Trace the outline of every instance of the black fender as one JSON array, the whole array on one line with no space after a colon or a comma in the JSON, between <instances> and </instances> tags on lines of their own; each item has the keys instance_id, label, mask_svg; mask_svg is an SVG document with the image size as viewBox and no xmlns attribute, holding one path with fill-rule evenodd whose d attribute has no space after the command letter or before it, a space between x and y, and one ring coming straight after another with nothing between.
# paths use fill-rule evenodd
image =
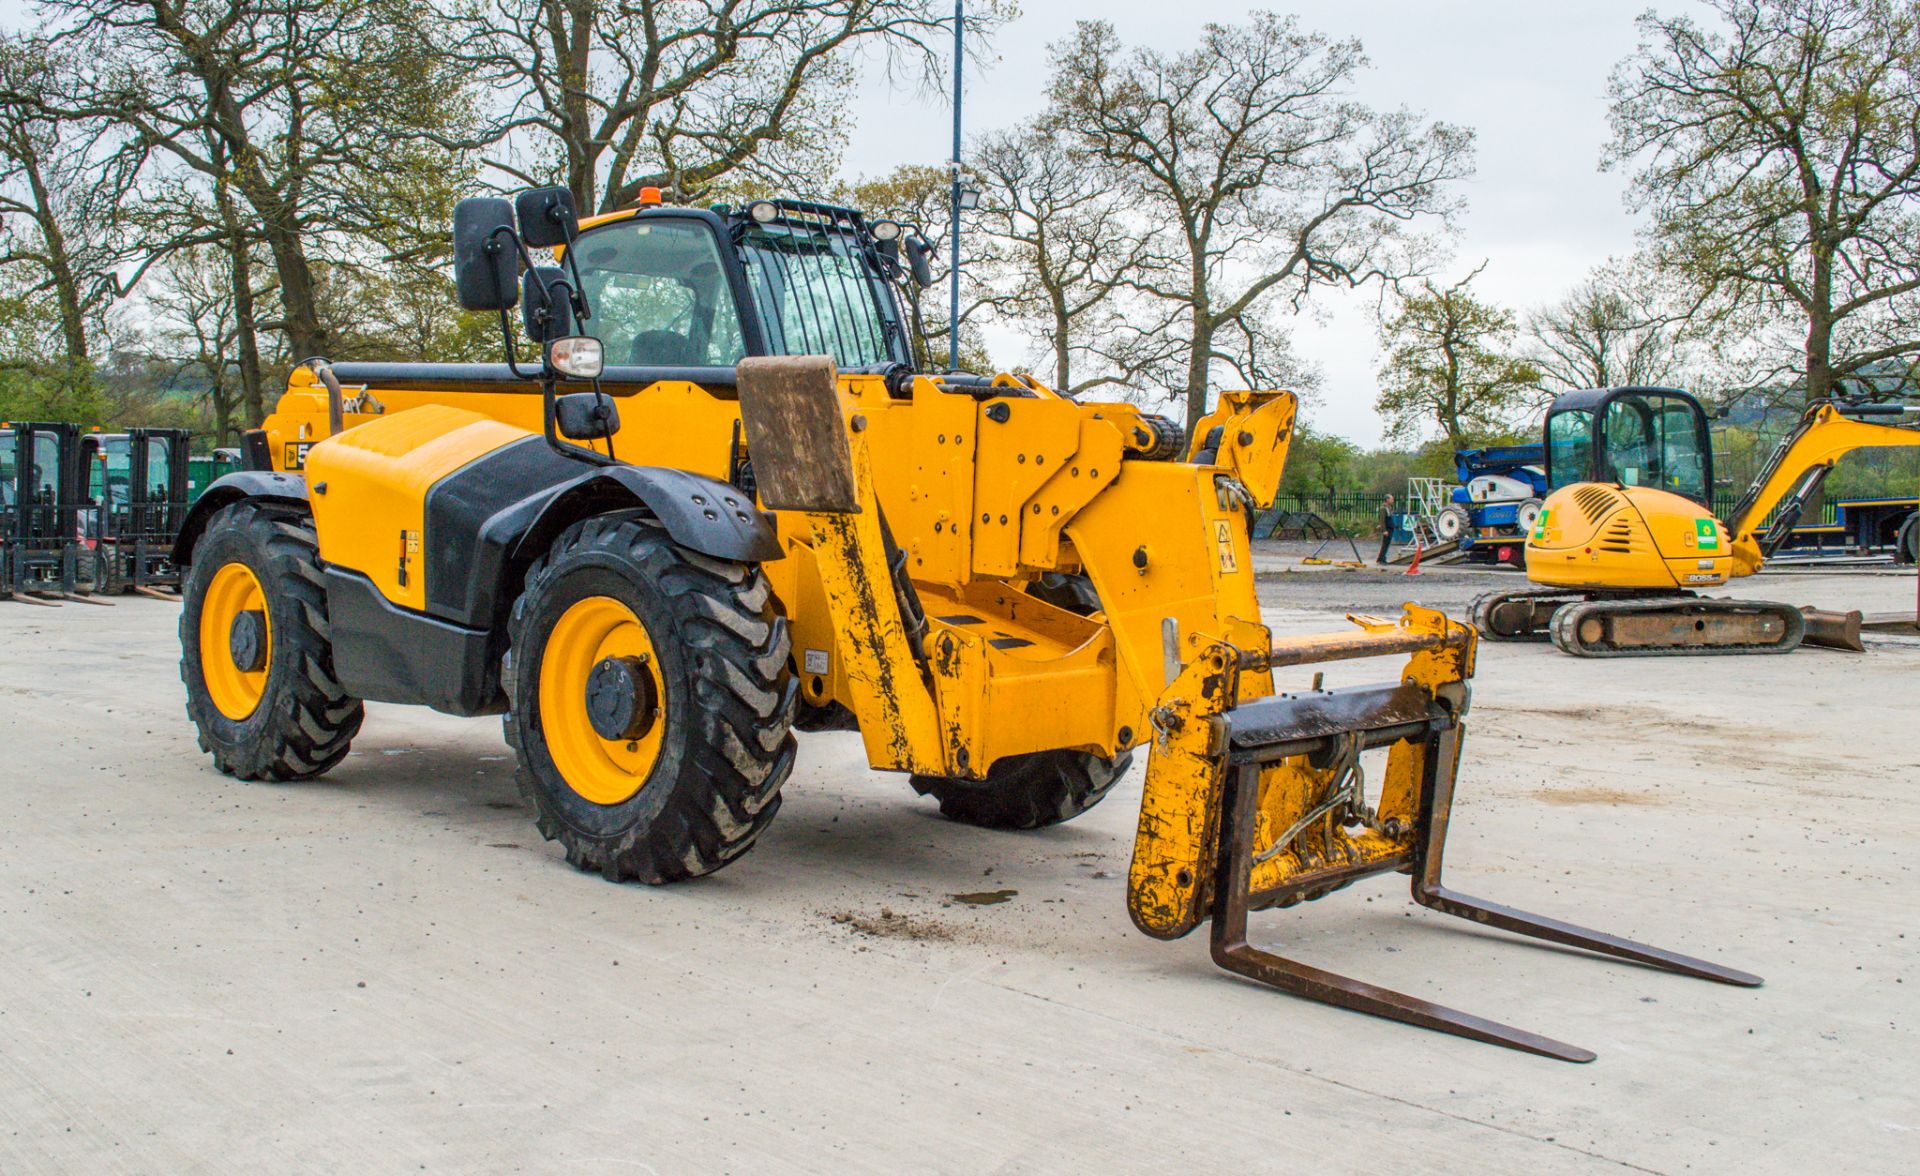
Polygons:
<instances>
[{"instance_id":1,"label":"black fender","mask_svg":"<svg viewBox=\"0 0 1920 1176\"><path fill-rule=\"evenodd\" d=\"M193 550L213 515L233 503L245 499L257 499L284 503L305 508L309 496L304 476L295 473L243 470L226 474L212 482L189 510L174 544L170 560L176 568L184 568L191 563Z\"/></svg>"},{"instance_id":2,"label":"black fender","mask_svg":"<svg viewBox=\"0 0 1920 1176\"><path fill-rule=\"evenodd\" d=\"M554 452L540 437L531 437L499 449L442 480L429 491L425 512L427 612L456 624L482 629L501 628L526 569L541 556L564 529L585 518L612 511L641 509L658 519L675 543L706 555L737 562L760 562L784 555L770 518L755 508L752 496L725 482L671 468L624 466L593 467Z\"/></svg>"},{"instance_id":3,"label":"black fender","mask_svg":"<svg viewBox=\"0 0 1920 1176\"><path fill-rule=\"evenodd\" d=\"M751 495L726 482L685 471L663 467L608 466L591 471L557 488L515 547L515 562L536 558L568 526L591 515L640 506L656 518L676 544L711 557L737 562L761 562L780 559L784 554L771 517L758 510Z\"/></svg>"}]
</instances>

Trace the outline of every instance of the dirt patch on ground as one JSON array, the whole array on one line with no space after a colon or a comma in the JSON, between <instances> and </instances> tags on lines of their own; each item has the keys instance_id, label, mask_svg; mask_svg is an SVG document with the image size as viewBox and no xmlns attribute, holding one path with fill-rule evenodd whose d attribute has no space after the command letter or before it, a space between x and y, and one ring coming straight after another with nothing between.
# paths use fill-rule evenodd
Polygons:
<instances>
[{"instance_id":1,"label":"dirt patch on ground","mask_svg":"<svg viewBox=\"0 0 1920 1176\"><path fill-rule=\"evenodd\" d=\"M827 913L830 921L855 933L874 938L898 939L922 941L950 941L960 938L960 929L939 920L896 912L888 908L883 908L877 913L847 910Z\"/></svg>"},{"instance_id":2,"label":"dirt patch on ground","mask_svg":"<svg viewBox=\"0 0 1920 1176\"><path fill-rule=\"evenodd\" d=\"M1652 806L1665 803L1656 793L1636 792L1599 786L1548 789L1529 794L1534 798L1555 805L1623 805Z\"/></svg>"}]
</instances>

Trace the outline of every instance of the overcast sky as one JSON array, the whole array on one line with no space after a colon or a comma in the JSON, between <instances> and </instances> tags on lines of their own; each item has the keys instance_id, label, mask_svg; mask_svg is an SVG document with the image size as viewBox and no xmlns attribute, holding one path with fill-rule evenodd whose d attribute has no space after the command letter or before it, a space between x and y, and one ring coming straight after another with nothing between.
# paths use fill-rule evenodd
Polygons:
<instances>
[{"instance_id":1,"label":"overcast sky","mask_svg":"<svg viewBox=\"0 0 1920 1176\"><path fill-rule=\"evenodd\" d=\"M1298 14L1305 27L1361 39L1372 64L1359 80L1356 97L1376 107L1408 107L1477 131L1477 173L1462 189L1468 202L1447 276L1456 278L1484 259L1489 265L1474 287L1482 296L1521 310L1556 298L1593 266L1633 248L1636 219L1622 204L1623 176L1599 171L1600 153L1608 138L1605 92L1610 71L1637 43L1633 19L1647 4L1601 0L1501 0L1311 1L1274 6ZM1192 45L1203 22L1244 20L1248 6L1205 0L1026 0L1027 14L998 35L991 62L969 67L965 112L969 134L1017 123L1043 106L1048 44L1068 34L1077 19L1113 21L1124 43L1175 49ZM1371 406L1376 393L1375 293L1316 294L1316 311L1294 320L1296 350L1324 373L1321 398L1306 414L1311 424L1371 446L1382 432ZM936 163L948 157L951 111L943 98L890 89L875 68L863 92L844 164L852 175L879 175L900 162ZM1691 8L1687 0L1660 0L1663 12ZM1012 360L1018 343L1000 349Z\"/></svg>"}]
</instances>

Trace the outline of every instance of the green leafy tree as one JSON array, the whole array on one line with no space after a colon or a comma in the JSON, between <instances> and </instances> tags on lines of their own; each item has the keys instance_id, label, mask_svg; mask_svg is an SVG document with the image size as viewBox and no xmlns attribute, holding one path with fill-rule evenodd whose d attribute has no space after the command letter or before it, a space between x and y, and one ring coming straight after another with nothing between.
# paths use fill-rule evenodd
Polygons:
<instances>
[{"instance_id":1,"label":"green leafy tree","mask_svg":"<svg viewBox=\"0 0 1920 1176\"><path fill-rule=\"evenodd\" d=\"M422 188L448 194L468 170L465 159L435 143L462 128L472 104L471 77L428 36L437 16L422 0L215 0L187 5L168 0L46 0L52 44L91 65L39 108L54 117L107 120L122 128L151 161L148 175L230 196L250 238L263 245L275 271L280 317L272 321L297 357L324 354L331 348L329 326L321 314L320 271L331 251L394 239L396 225L412 227L408 238L386 252L403 257L420 246L420 215L444 244L445 206L421 208ZM168 249L216 239L205 224L191 224Z\"/></svg>"},{"instance_id":2,"label":"green leafy tree","mask_svg":"<svg viewBox=\"0 0 1920 1176\"><path fill-rule=\"evenodd\" d=\"M1515 418L1535 403L1541 372L1529 361L1513 353L1511 346L1516 330L1513 313L1475 298L1468 287L1481 271L1477 269L1459 282L1443 288L1423 279L1413 293L1402 298L1396 311L1382 321L1380 339L1388 358L1379 373L1383 385L1375 407L1388 420L1389 436L1402 441L1417 439L1435 425L1453 449L1468 447L1485 437L1508 433Z\"/></svg>"},{"instance_id":3,"label":"green leafy tree","mask_svg":"<svg viewBox=\"0 0 1920 1176\"><path fill-rule=\"evenodd\" d=\"M1779 326L1793 342L1775 368L1796 375L1807 400L1829 397L1839 382L1873 365L1920 360L1920 8L1910 0L1708 0L1714 22L1650 13L1640 18L1641 48L1617 68L1611 86L1613 140L1606 162L1634 169L1631 202L1653 216L1649 234L1658 264L1689 281L1700 309L1739 334L1756 338Z\"/></svg>"}]
</instances>

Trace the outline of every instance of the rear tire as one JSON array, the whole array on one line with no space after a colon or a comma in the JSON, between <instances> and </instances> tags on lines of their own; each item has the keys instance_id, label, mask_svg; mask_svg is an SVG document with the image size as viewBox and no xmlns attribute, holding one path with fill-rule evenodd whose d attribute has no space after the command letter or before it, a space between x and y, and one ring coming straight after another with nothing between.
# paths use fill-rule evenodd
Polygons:
<instances>
[{"instance_id":1,"label":"rear tire","mask_svg":"<svg viewBox=\"0 0 1920 1176\"><path fill-rule=\"evenodd\" d=\"M511 709L504 722L507 739L518 754L520 791L535 810L540 833L563 844L569 863L615 881L671 882L710 873L745 854L771 822L794 760L793 722L798 686L790 671L787 623L774 612L767 580L758 566L709 558L674 544L657 522L635 511L590 518L567 529L531 568L512 614L503 683ZM657 694L653 718L635 740L580 734L588 696L567 653L567 617L581 607L625 609L652 651L643 669ZM579 706L579 713L544 714L542 698ZM543 695L543 675L577 675L553 686ZM576 780L571 784L559 763L572 763Z\"/></svg>"},{"instance_id":2,"label":"rear tire","mask_svg":"<svg viewBox=\"0 0 1920 1176\"><path fill-rule=\"evenodd\" d=\"M1907 517L1898 533L1895 546L1895 559L1897 564L1914 565L1920 562L1920 512Z\"/></svg>"},{"instance_id":3,"label":"rear tire","mask_svg":"<svg viewBox=\"0 0 1920 1176\"><path fill-rule=\"evenodd\" d=\"M117 544L101 539L92 553L93 563L92 590L94 594L113 596L123 594L128 587L119 573L119 560Z\"/></svg>"},{"instance_id":4,"label":"rear tire","mask_svg":"<svg viewBox=\"0 0 1920 1176\"><path fill-rule=\"evenodd\" d=\"M216 513L197 545L184 581L180 634L182 647L181 676L186 688L188 714L199 729L199 743L222 773L246 780L292 781L319 777L345 757L364 717L362 701L347 695L334 674L325 589L319 567L317 541L311 519L299 512L243 500ZM237 564L250 573L262 594L268 639L264 679L256 707L239 718L224 712L209 689L208 672L221 673L223 668L203 663L202 621L208 602L208 588L224 568ZM224 650L219 631L212 644ZM221 629L221 618L212 618L213 630Z\"/></svg>"},{"instance_id":5,"label":"rear tire","mask_svg":"<svg viewBox=\"0 0 1920 1176\"><path fill-rule=\"evenodd\" d=\"M1029 830L1065 822L1091 809L1105 797L1132 763L1130 751L1111 761L1087 752L1054 750L1004 758L993 765L984 781L917 775L910 777L915 793L932 796L938 801L941 814L951 820L986 828Z\"/></svg>"}]
</instances>

